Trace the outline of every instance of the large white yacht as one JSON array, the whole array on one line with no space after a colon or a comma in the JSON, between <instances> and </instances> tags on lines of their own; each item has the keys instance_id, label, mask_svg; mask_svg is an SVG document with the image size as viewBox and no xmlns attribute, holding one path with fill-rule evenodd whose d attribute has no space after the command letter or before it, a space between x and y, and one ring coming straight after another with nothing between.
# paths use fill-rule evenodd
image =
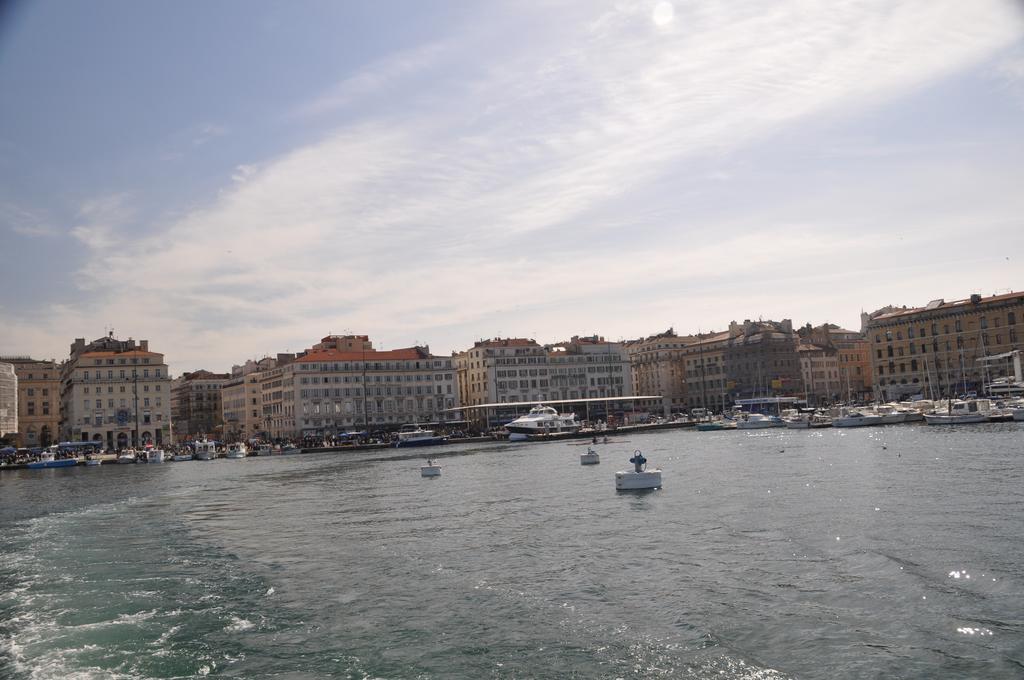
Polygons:
<instances>
[{"instance_id":1,"label":"large white yacht","mask_svg":"<svg viewBox=\"0 0 1024 680\"><path fill-rule=\"evenodd\" d=\"M505 426L509 433L525 435L538 434L573 433L578 432L581 426L576 420L575 413L561 414L553 407L538 404L530 410L528 414L514 420Z\"/></svg>"}]
</instances>

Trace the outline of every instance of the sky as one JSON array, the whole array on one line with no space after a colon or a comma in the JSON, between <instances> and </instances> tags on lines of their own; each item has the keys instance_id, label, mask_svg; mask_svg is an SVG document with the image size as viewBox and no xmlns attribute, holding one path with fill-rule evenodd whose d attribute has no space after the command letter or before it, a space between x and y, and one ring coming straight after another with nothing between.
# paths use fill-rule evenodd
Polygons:
<instances>
[{"instance_id":1,"label":"sky","mask_svg":"<svg viewBox=\"0 0 1024 680\"><path fill-rule=\"evenodd\" d=\"M544 344L595 333L617 341L674 329L680 334L725 329L730 321L761 318L859 328L861 311L1024 289L1024 3L1010 0L721 1L717 0L338 2L96 0L88 3L37 0L3 5L0 18L0 353L63 359L75 337L143 337L178 372L203 368L222 372L248 359L307 348L329 333L366 333L379 349L428 344L436 355L466 349L482 337L533 337Z\"/></svg>"}]
</instances>

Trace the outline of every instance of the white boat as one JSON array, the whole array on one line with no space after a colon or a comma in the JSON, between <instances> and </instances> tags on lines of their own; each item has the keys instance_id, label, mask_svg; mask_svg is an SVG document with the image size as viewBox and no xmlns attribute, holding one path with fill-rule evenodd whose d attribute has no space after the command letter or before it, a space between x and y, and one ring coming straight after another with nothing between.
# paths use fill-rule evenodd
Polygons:
<instances>
[{"instance_id":1,"label":"white boat","mask_svg":"<svg viewBox=\"0 0 1024 680\"><path fill-rule=\"evenodd\" d=\"M945 410L939 408L932 412L924 415L925 419L928 425L953 424L971 424L987 422L989 414L992 410L991 403L988 399L971 399L967 400L957 400L947 401Z\"/></svg>"},{"instance_id":2,"label":"white boat","mask_svg":"<svg viewBox=\"0 0 1024 680\"><path fill-rule=\"evenodd\" d=\"M574 433L579 431L581 424L577 423L575 413L559 414L555 408L539 404L530 409L528 414L520 417L505 425L505 429L510 433L510 442L513 434L530 435L541 435L563 433Z\"/></svg>"},{"instance_id":3,"label":"white boat","mask_svg":"<svg viewBox=\"0 0 1024 680\"><path fill-rule=\"evenodd\" d=\"M789 410L793 412L783 414L782 419L787 429L809 429L811 424L811 414L807 413L800 413L793 410Z\"/></svg>"},{"instance_id":4,"label":"white boat","mask_svg":"<svg viewBox=\"0 0 1024 680\"><path fill-rule=\"evenodd\" d=\"M737 420L736 425L737 429L745 430L748 429L763 429L777 427L784 427L785 423L781 419L776 416L767 416L757 413L751 413L749 414L742 414Z\"/></svg>"},{"instance_id":5,"label":"white boat","mask_svg":"<svg viewBox=\"0 0 1024 680\"><path fill-rule=\"evenodd\" d=\"M247 454L247 448L245 444L241 442L239 442L228 445L226 456L229 459L238 459L245 458Z\"/></svg>"},{"instance_id":6,"label":"white boat","mask_svg":"<svg viewBox=\"0 0 1024 680\"><path fill-rule=\"evenodd\" d=\"M154 448L146 450L145 463L163 463L165 459L165 452L161 449Z\"/></svg>"},{"instance_id":7,"label":"white boat","mask_svg":"<svg viewBox=\"0 0 1024 680\"><path fill-rule=\"evenodd\" d=\"M84 464L87 466L98 466L102 464L102 460L98 458L86 458Z\"/></svg>"},{"instance_id":8,"label":"white boat","mask_svg":"<svg viewBox=\"0 0 1024 680\"><path fill-rule=\"evenodd\" d=\"M269 456L273 455L273 447L269 444L259 444L253 451L252 455L259 456Z\"/></svg>"},{"instance_id":9,"label":"white boat","mask_svg":"<svg viewBox=\"0 0 1024 680\"><path fill-rule=\"evenodd\" d=\"M441 475L441 466L437 465L430 459L428 459L425 465L420 467L422 477L436 477Z\"/></svg>"},{"instance_id":10,"label":"white boat","mask_svg":"<svg viewBox=\"0 0 1024 680\"><path fill-rule=\"evenodd\" d=\"M580 465L591 465L600 463L600 458L598 453L590 447L588 447L587 451L580 455Z\"/></svg>"},{"instance_id":11,"label":"white boat","mask_svg":"<svg viewBox=\"0 0 1024 680\"><path fill-rule=\"evenodd\" d=\"M193 454L185 452L187 453L176 453L171 456L171 460L176 462L185 461L189 461L193 460Z\"/></svg>"},{"instance_id":12,"label":"white boat","mask_svg":"<svg viewBox=\"0 0 1024 680\"><path fill-rule=\"evenodd\" d=\"M136 453L132 450L128 450L122 452L118 454L117 459L117 464L132 464L136 463Z\"/></svg>"},{"instance_id":13,"label":"white boat","mask_svg":"<svg viewBox=\"0 0 1024 680\"><path fill-rule=\"evenodd\" d=\"M301 453L302 449L291 444L287 444L281 448L280 453L284 455Z\"/></svg>"},{"instance_id":14,"label":"white boat","mask_svg":"<svg viewBox=\"0 0 1024 680\"><path fill-rule=\"evenodd\" d=\"M843 413L832 420L832 427L862 427L882 424L882 417L878 415L867 415L859 411L851 409L843 409Z\"/></svg>"},{"instance_id":15,"label":"white boat","mask_svg":"<svg viewBox=\"0 0 1024 680\"><path fill-rule=\"evenodd\" d=\"M441 436L436 436L433 431L423 429L415 424L411 424L402 426L394 445L396 447L410 447L436 445L445 443L448 438Z\"/></svg>"},{"instance_id":16,"label":"white boat","mask_svg":"<svg viewBox=\"0 0 1024 680\"><path fill-rule=\"evenodd\" d=\"M833 426L833 419L827 415L822 413L814 413L810 419L810 428L824 428Z\"/></svg>"},{"instance_id":17,"label":"white boat","mask_svg":"<svg viewBox=\"0 0 1024 680\"><path fill-rule=\"evenodd\" d=\"M647 461L640 451L636 450L630 462L634 464L634 470L619 471L615 473L616 491L655 489L662 487L662 474L660 469L646 470Z\"/></svg>"},{"instance_id":18,"label":"white boat","mask_svg":"<svg viewBox=\"0 0 1024 680\"><path fill-rule=\"evenodd\" d=\"M204 440L194 442L195 452L194 456L196 460L214 460L217 456L216 447L216 443L204 439Z\"/></svg>"}]
</instances>

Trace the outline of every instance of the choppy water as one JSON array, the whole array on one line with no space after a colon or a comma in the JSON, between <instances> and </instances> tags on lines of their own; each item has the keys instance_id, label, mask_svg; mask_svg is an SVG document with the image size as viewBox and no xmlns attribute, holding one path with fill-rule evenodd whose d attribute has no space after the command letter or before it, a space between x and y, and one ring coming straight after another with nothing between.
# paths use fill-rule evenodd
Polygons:
<instances>
[{"instance_id":1,"label":"choppy water","mask_svg":"<svg viewBox=\"0 0 1024 680\"><path fill-rule=\"evenodd\" d=\"M853 430L653 433L601 448L602 465L582 468L577 457L585 448L558 443L433 448L445 469L438 480L419 477L420 456L393 451L3 473L0 482L0 678L189 678L205 675L250 678L1024 678L1024 424L951 427L897 426ZM664 490L640 494L615 493L613 478L636 447L664 471Z\"/></svg>"}]
</instances>

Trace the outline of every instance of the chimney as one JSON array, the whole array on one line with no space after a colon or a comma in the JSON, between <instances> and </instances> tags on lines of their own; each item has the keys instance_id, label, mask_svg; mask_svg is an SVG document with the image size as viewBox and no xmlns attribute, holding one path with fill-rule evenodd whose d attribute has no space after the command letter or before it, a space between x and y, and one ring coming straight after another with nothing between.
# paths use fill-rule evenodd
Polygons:
<instances>
[{"instance_id":1,"label":"chimney","mask_svg":"<svg viewBox=\"0 0 1024 680\"><path fill-rule=\"evenodd\" d=\"M144 351L149 351L148 348L148 340L141 340L139 344L141 350Z\"/></svg>"}]
</instances>

